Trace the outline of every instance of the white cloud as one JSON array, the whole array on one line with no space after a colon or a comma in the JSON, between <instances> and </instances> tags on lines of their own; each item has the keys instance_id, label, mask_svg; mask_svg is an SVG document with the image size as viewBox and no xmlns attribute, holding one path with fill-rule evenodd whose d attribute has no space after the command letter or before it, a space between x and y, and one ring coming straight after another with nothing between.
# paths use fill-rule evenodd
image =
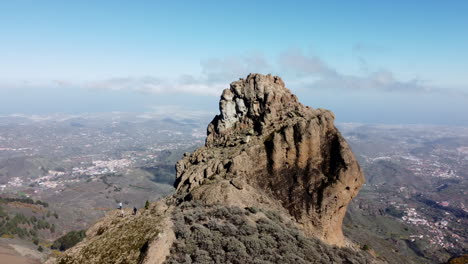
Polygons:
<instances>
[{"instance_id":1,"label":"white cloud","mask_svg":"<svg viewBox=\"0 0 468 264\"><path fill-rule=\"evenodd\" d=\"M197 94L218 95L220 90L216 84L209 84L190 75L183 75L176 79L163 79L150 76L142 77L137 77L115 78L105 80L88 82L84 84L87 88L92 88L114 90L118 91L123 90L134 91L138 92L159 94L164 93L184 93Z\"/></svg>"},{"instance_id":2,"label":"white cloud","mask_svg":"<svg viewBox=\"0 0 468 264\"><path fill-rule=\"evenodd\" d=\"M282 71L289 72L301 77L312 77L316 76L325 77L333 76L337 75L336 71L328 65L322 59L317 56L308 56L304 55L302 51L295 49L296 50L291 50L281 53L279 57L278 63Z\"/></svg>"},{"instance_id":3,"label":"white cloud","mask_svg":"<svg viewBox=\"0 0 468 264\"><path fill-rule=\"evenodd\" d=\"M46 82L21 81L16 83L0 84L0 87L43 87L47 86L60 88L77 87L96 89L102 89L114 91L131 91L144 93L161 94L176 93L218 96L224 88L229 87L229 83L239 78L243 78L253 72L265 74L269 73L278 74L288 80L287 85L297 88L351 90L368 90L386 92L440 93L467 96L467 92L457 89L434 87L427 83L417 79L403 80L396 77L391 71L383 69L377 70L370 70L363 56L358 57L362 65L360 66L366 68L364 75L352 75L341 73L317 55L306 55L301 49L292 49L280 53L277 60L269 60L260 52L247 53L239 56L206 59L200 62L201 71L199 75L187 74L182 74L174 78L168 78L156 75L152 76L139 76L122 77L99 80L78 82L57 80ZM380 48L358 44L352 48L357 52L380 49Z\"/></svg>"},{"instance_id":4,"label":"white cloud","mask_svg":"<svg viewBox=\"0 0 468 264\"><path fill-rule=\"evenodd\" d=\"M245 77L251 72L264 72L271 68L265 57L260 53L251 53L236 57L214 58L201 61L201 73L198 77L190 74L182 74L175 78L164 78L152 76L115 78L84 83L86 87L91 88L114 90L127 90L139 92L160 94L161 93L182 93L208 95L214 95L219 96L222 90L229 87L229 83L241 77Z\"/></svg>"},{"instance_id":5,"label":"white cloud","mask_svg":"<svg viewBox=\"0 0 468 264\"><path fill-rule=\"evenodd\" d=\"M468 96L466 90L438 87L433 86L419 79L401 80L396 77L393 72L384 69L372 71L366 70L366 74L360 76L344 74L339 72L318 57L313 55L309 56L305 55L299 50L292 50L281 54L278 61L279 65L283 72L292 73L295 77L295 86L305 88L318 89L355 90L368 90L386 92L394 92L405 93L409 92L416 93L432 93L463 96ZM361 62L365 59L361 58Z\"/></svg>"}]
</instances>

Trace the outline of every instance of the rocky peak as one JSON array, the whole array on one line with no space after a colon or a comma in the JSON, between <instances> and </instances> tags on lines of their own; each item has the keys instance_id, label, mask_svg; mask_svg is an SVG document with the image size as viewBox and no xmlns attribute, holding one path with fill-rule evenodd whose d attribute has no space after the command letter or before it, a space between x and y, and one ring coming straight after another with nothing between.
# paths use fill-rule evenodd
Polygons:
<instances>
[{"instance_id":1,"label":"rocky peak","mask_svg":"<svg viewBox=\"0 0 468 264\"><path fill-rule=\"evenodd\" d=\"M216 116L209 126L208 131L207 144L216 144L230 139L230 135L249 134L262 134L265 128L274 122L279 121L287 114L302 111L303 106L298 101L297 97L290 92L286 87L282 79L276 76L256 74L249 74L246 79L241 79L230 84L230 88L223 91L219 104L220 110L220 114Z\"/></svg>"},{"instance_id":2,"label":"rocky peak","mask_svg":"<svg viewBox=\"0 0 468 264\"><path fill-rule=\"evenodd\" d=\"M350 148L333 124L334 116L330 111L303 106L287 88L279 77L269 75L251 74L247 78L232 83L229 89L224 90L220 100L220 112L209 125L206 144L191 154L187 153L176 165L176 194L156 203L135 215L131 215L130 209L126 209L123 216L119 210L112 211L87 231L87 238L56 259L52 258L47 263L71 264L78 263L162 263L178 257L187 258L187 250L191 249L193 256L189 261L210 253L220 257L213 246L210 252L196 249L202 244L193 239L214 239L220 234L210 235L209 229L194 221L212 222L218 216L222 216L214 226L220 226L224 224L235 227L221 228L228 230L238 230L232 221L241 219L255 223L245 230L256 231L259 225L266 222L270 233L284 232L290 229L280 229L284 223L295 223L307 236L319 238L330 244L346 245L341 226L347 205L357 193L364 180L361 170ZM304 240L294 242L302 251L309 252L303 245ZM231 244L237 238L228 237L225 241ZM237 251L245 246L233 244ZM224 244L214 240L203 242ZM230 221L224 216L234 214ZM289 240L288 235L282 235L283 239ZM296 261L298 256L290 254ZM270 211L276 212L268 216Z\"/></svg>"},{"instance_id":3,"label":"rocky peak","mask_svg":"<svg viewBox=\"0 0 468 264\"><path fill-rule=\"evenodd\" d=\"M331 244L345 245L341 227L348 203L356 196L364 178L360 168L349 146L334 125L334 115L331 111L303 106L287 88L279 77L269 75L251 74L247 78L231 83L230 88L223 91L220 101L220 112L208 126L206 144L191 154L187 154L176 166L177 173L175 186L179 197L201 201L208 204L223 204L243 207L252 206L277 210L292 218L307 234L318 237Z\"/></svg>"}]
</instances>

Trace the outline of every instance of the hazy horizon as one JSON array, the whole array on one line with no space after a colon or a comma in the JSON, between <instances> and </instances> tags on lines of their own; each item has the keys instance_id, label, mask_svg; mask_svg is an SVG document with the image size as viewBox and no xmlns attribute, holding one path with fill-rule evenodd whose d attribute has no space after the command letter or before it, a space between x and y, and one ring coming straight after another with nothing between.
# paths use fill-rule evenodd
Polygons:
<instances>
[{"instance_id":1,"label":"hazy horizon","mask_svg":"<svg viewBox=\"0 0 468 264\"><path fill-rule=\"evenodd\" d=\"M56 113L72 114L119 111L126 112L149 112L166 107L179 108L186 111L218 112L218 99L222 89L229 87L229 83L252 72L279 75L305 105L333 110L338 122L350 122L396 124L422 124L468 126L468 21L468 4L463 1L434 2L428 5L426 1L394 1L390 3L363 1L358 5L336 1L318 2L310 1L287 5L272 1L222 3L207 1L180 5L176 3L146 2L139 5L129 1L70 2L50 1L17 1L0 3L0 10L0 115L21 114L46 115Z\"/></svg>"}]
</instances>

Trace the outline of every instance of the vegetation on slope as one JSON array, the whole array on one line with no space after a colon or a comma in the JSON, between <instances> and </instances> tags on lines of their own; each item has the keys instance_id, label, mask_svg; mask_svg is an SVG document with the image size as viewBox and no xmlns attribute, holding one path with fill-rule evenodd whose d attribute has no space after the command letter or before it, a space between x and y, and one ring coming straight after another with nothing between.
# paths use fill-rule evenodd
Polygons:
<instances>
[{"instance_id":1,"label":"vegetation on slope","mask_svg":"<svg viewBox=\"0 0 468 264\"><path fill-rule=\"evenodd\" d=\"M332 247L323 243L316 239L304 237L289 220L284 219L275 212L259 210L255 208L245 208L218 206L203 206L192 202L183 204L174 211L173 218L175 229L176 240L171 250L171 254L166 262L171 264L182 263L325 263L371 263L372 258L368 253L347 248Z\"/></svg>"},{"instance_id":2,"label":"vegetation on slope","mask_svg":"<svg viewBox=\"0 0 468 264\"><path fill-rule=\"evenodd\" d=\"M56 263L62 264L97 263L104 264L127 263L139 263L145 258L149 243L157 236L160 231L160 225L161 217L150 213L148 209L135 216L131 214L130 210L125 211L124 217L119 216L120 213L116 210L104 218L87 232L87 236L83 242L68 250L64 254L57 259Z\"/></svg>"},{"instance_id":3,"label":"vegetation on slope","mask_svg":"<svg viewBox=\"0 0 468 264\"><path fill-rule=\"evenodd\" d=\"M54 242L51 247L52 249L56 249L61 251L65 251L67 249L72 247L84 239L86 236L85 230L82 230L78 231L71 231L54 241Z\"/></svg>"},{"instance_id":4,"label":"vegetation on slope","mask_svg":"<svg viewBox=\"0 0 468 264\"><path fill-rule=\"evenodd\" d=\"M0 198L0 232L0 236L9 237L16 236L24 239L28 238L34 241L38 241L38 232L41 230L47 230L52 233L54 233L56 228L54 224L48 221L51 216L58 218L58 214L54 212L53 214L48 211L38 212L37 214L33 213L29 216L19 212L11 212L2 207L1 205L8 205L8 203L16 203L22 206L25 204L34 206L42 210L49 205L48 204L38 200L34 202L32 199L26 198Z\"/></svg>"}]
</instances>

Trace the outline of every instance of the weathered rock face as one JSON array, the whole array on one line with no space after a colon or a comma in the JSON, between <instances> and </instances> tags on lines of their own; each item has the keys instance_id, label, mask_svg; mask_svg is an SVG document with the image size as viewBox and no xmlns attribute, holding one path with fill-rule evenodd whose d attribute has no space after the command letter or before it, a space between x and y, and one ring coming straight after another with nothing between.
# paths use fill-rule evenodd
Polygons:
<instances>
[{"instance_id":1,"label":"weathered rock face","mask_svg":"<svg viewBox=\"0 0 468 264\"><path fill-rule=\"evenodd\" d=\"M279 77L268 75L250 74L247 78L231 83L230 88L223 91L220 102L220 112L208 126L208 133L205 146L200 148L190 155L186 155L176 166L177 171L176 182L177 193L187 199L194 199L209 203L220 203L239 206L255 206L278 210L290 215L304 230L307 234L316 236L331 244L344 245L344 238L341 229L342 222L348 204L357 193L364 180L361 170L350 148L334 125L334 114L328 110L308 108L299 103L297 97L290 92Z\"/></svg>"}]
</instances>

